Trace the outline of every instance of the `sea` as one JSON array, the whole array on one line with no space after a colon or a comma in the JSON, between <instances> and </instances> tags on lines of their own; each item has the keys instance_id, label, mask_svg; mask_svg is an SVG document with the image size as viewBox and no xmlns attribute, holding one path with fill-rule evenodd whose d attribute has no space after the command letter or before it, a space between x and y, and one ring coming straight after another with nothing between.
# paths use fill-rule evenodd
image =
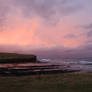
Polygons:
<instances>
[{"instance_id":1,"label":"sea","mask_svg":"<svg viewBox=\"0 0 92 92\"><path fill-rule=\"evenodd\" d=\"M52 64L60 65L64 65L65 66L69 69L74 70L79 70L81 72L92 72L92 58L86 58L88 59L81 58L83 59L77 58L78 59L74 58L66 58L62 59L42 59L39 61L44 62L48 62Z\"/></svg>"}]
</instances>

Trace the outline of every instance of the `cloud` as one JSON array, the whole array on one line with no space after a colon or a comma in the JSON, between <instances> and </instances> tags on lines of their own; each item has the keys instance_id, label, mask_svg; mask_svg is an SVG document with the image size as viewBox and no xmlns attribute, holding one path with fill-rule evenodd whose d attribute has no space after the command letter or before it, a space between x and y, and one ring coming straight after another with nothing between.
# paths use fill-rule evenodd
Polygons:
<instances>
[{"instance_id":1,"label":"cloud","mask_svg":"<svg viewBox=\"0 0 92 92\"><path fill-rule=\"evenodd\" d=\"M65 16L70 14L73 13L74 13L80 10L81 4L80 6L80 2L76 2L73 0L0 0L0 30L4 30L2 29L5 28L8 23L9 25L9 23L11 20L11 18L20 14L21 16L21 17L32 19L30 18L38 17L42 19L43 20L45 20L45 22L53 24L55 24L59 21L61 16Z\"/></svg>"},{"instance_id":2,"label":"cloud","mask_svg":"<svg viewBox=\"0 0 92 92\"><path fill-rule=\"evenodd\" d=\"M64 36L66 38L76 38L77 36L73 34L69 34Z\"/></svg>"},{"instance_id":3,"label":"cloud","mask_svg":"<svg viewBox=\"0 0 92 92\"><path fill-rule=\"evenodd\" d=\"M76 41L72 40L69 40L71 42L69 42L68 43L68 39L64 39L63 37L64 35L73 32L69 30L71 32L67 32L68 28L72 28L72 23L70 24L68 24L66 20L65 22L66 26L64 24L65 23L59 23L58 21L57 26L51 26L47 25L41 21L44 20L48 23L49 20L52 24L52 21L57 22L55 21L59 19L60 22L63 15L67 15L75 12L79 10L80 3L79 2L75 2L72 0L1 0L0 5L2 11L1 14L3 14L3 17L1 22L0 22L4 27L4 29L3 30L7 32L1 32L0 34L1 38L0 40L0 44L14 44L23 45L24 47L24 43L26 45L32 45L36 44L38 47L38 44L43 47L49 47L58 45L61 46L61 45L68 46L69 44L70 48L73 42L74 47L78 46L79 45L77 39ZM32 31L32 23L29 23L34 19L40 20L39 21L39 27L36 28L35 31ZM63 29L64 30L66 31L62 33L64 34L61 34ZM3 10L7 8L9 10ZM58 36L57 38L56 34L57 32ZM53 30L53 34L52 32L51 30ZM33 36L30 34L34 34ZM61 38L62 36L62 40L61 42ZM61 26L62 24L62 28ZM29 27L30 25L30 29ZM63 27L64 25L64 29ZM30 37L30 41L29 39ZM24 37L26 38L23 38Z\"/></svg>"},{"instance_id":4,"label":"cloud","mask_svg":"<svg viewBox=\"0 0 92 92\"><path fill-rule=\"evenodd\" d=\"M88 32L87 35L88 37L92 37L92 30Z\"/></svg>"},{"instance_id":5,"label":"cloud","mask_svg":"<svg viewBox=\"0 0 92 92\"><path fill-rule=\"evenodd\" d=\"M79 2L75 2L74 0L13 0L13 4L18 7L20 7L17 9L21 9L22 13L24 17L28 18L36 16L48 21L53 21L54 18L55 21L59 20L58 17L62 16L66 15L65 16L70 14L73 13L74 13L80 10L81 8L81 6Z\"/></svg>"},{"instance_id":6,"label":"cloud","mask_svg":"<svg viewBox=\"0 0 92 92\"><path fill-rule=\"evenodd\" d=\"M77 18L77 12L80 16L80 12L79 12L82 8L85 1L83 0L0 0L0 51L6 51L26 53L34 53L40 56L55 57L65 57L63 56L69 57L82 55L82 54L86 56L86 51L87 53L90 52L91 54L91 40L92 42L91 35L92 31L92 26L91 22L89 25L83 25L82 28L84 30L83 33L85 34L81 34L81 30L77 30L77 29L73 27L78 23L78 20L80 22L80 18L78 15L78 18L79 20L75 19ZM50 24L56 24L54 25L48 25ZM76 48L80 47L79 48L79 49ZM82 49L81 47L82 45Z\"/></svg>"},{"instance_id":7,"label":"cloud","mask_svg":"<svg viewBox=\"0 0 92 92\"><path fill-rule=\"evenodd\" d=\"M82 28L87 29L89 29L87 30L92 29L92 23L91 23L89 24L88 24L80 26Z\"/></svg>"},{"instance_id":8,"label":"cloud","mask_svg":"<svg viewBox=\"0 0 92 92\"><path fill-rule=\"evenodd\" d=\"M85 35L86 36L86 40L85 45L84 47L89 48L90 45L92 45L91 42L92 44L92 23L86 23L88 24L81 25L77 28L80 28L82 30L82 34L80 35Z\"/></svg>"},{"instance_id":9,"label":"cloud","mask_svg":"<svg viewBox=\"0 0 92 92\"><path fill-rule=\"evenodd\" d=\"M6 3L2 0L0 0L0 29L3 28L6 23L7 19L6 20L8 9L7 5L4 4Z\"/></svg>"},{"instance_id":10,"label":"cloud","mask_svg":"<svg viewBox=\"0 0 92 92\"><path fill-rule=\"evenodd\" d=\"M20 51L20 53L24 53L28 54L32 53L38 56L38 58L48 58L53 59L66 58L89 58L90 57L91 59L92 55L91 57L92 53L92 46L90 46L89 50L88 47L82 47L74 49L71 49L62 47L48 48L50 49L47 48L43 49L45 48L41 49L37 49L31 50L33 49L29 50L24 50L24 49Z\"/></svg>"}]
</instances>

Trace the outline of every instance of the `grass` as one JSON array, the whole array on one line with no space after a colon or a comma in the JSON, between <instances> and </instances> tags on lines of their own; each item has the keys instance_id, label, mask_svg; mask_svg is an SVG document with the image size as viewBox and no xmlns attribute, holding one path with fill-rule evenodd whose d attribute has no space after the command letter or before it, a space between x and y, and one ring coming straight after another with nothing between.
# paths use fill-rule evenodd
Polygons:
<instances>
[{"instance_id":1,"label":"grass","mask_svg":"<svg viewBox=\"0 0 92 92\"><path fill-rule=\"evenodd\" d=\"M34 55L28 55L22 54L10 53L0 53L0 59L8 58L11 59L15 58L13 59L18 58L34 58L36 56Z\"/></svg>"},{"instance_id":2,"label":"grass","mask_svg":"<svg viewBox=\"0 0 92 92\"><path fill-rule=\"evenodd\" d=\"M0 92L92 92L92 73L68 73L64 74L60 74L44 75L39 75L41 76L37 75L31 76L15 77L0 77Z\"/></svg>"},{"instance_id":3,"label":"grass","mask_svg":"<svg viewBox=\"0 0 92 92\"><path fill-rule=\"evenodd\" d=\"M27 55L23 54L9 53L0 53L0 63L14 63L27 62L36 62L37 60L36 56L34 55Z\"/></svg>"}]
</instances>

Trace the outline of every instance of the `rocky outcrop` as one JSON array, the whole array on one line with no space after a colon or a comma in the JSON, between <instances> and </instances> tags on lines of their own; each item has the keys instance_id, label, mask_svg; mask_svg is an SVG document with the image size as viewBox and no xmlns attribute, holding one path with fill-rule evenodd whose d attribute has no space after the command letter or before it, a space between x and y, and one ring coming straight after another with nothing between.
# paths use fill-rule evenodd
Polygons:
<instances>
[{"instance_id":1,"label":"rocky outcrop","mask_svg":"<svg viewBox=\"0 0 92 92\"><path fill-rule=\"evenodd\" d=\"M20 63L33 62L37 62L37 57L34 55L26 55L22 54L10 53L0 53L0 63Z\"/></svg>"}]
</instances>

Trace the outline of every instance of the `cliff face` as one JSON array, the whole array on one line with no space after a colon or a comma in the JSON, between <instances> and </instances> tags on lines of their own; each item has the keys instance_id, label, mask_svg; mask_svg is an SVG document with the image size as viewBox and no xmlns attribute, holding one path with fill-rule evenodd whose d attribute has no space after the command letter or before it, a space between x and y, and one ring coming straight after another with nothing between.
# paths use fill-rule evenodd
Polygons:
<instances>
[{"instance_id":1,"label":"cliff face","mask_svg":"<svg viewBox=\"0 0 92 92\"><path fill-rule=\"evenodd\" d=\"M0 63L20 63L33 62L37 62L37 57L34 55L26 55L22 54L10 53L0 53Z\"/></svg>"}]
</instances>

